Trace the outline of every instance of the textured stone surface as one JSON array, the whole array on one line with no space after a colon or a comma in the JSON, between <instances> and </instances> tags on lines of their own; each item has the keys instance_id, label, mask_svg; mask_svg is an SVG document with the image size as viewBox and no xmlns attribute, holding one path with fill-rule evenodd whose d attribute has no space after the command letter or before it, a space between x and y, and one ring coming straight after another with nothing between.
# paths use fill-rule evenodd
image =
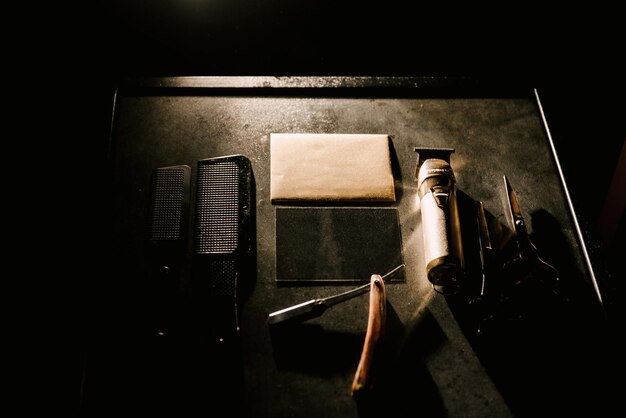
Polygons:
<instances>
[{"instance_id":1,"label":"textured stone surface","mask_svg":"<svg viewBox=\"0 0 626 418\"><path fill-rule=\"evenodd\" d=\"M367 321L367 297L353 299L330 309L321 317L284 332L271 332L266 323L268 313L295 304L347 290L352 286L277 287L275 249L275 206L270 203L270 132L352 133L384 133L390 135L397 208L400 218L406 281L387 285L389 332L387 343L390 355L388 373L381 378L381 397L370 411L412 411L413 416L487 417L512 415L510 406L476 354L443 296L434 293L426 278L418 197L414 177L417 158L414 147L454 147L451 162L460 192L467 201L482 200L495 225L507 225L502 175L508 175L533 232L532 215L539 213L549 220L564 243L559 250L575 276L584 277L582 258L552 155L533 101L525 98L465 99L335 97L218 95L150 96L119 97L112 141L114 248L112 261L120 275L111 279L111 286L125 289L116 304L132 318L140 312L143 281L142 250L150 173L156 167L184 164L192 166L192 189L198 159L237 154L245 155L251 160L256 183L256 220L257 254L256 277L248 279L252 288L248 297L242 301L241 329L246 411L254 417L341 417L368 416L350 396L350 385L357 365ZM519 397L534 397L533 389L527 386ZM190 291L185 278L182 284L182 295ZM558 410L556 405L547 404L547 410Z\"/></svg>"}]
</instances>

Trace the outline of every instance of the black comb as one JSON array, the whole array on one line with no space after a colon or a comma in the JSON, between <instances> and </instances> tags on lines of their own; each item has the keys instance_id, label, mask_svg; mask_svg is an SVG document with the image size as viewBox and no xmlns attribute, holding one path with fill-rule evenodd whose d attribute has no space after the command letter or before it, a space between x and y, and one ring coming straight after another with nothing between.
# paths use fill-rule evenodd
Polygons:
<instances>
[{"instance_id":1,"label":"black comb","mask_svg":"<svg viewBox=\"0 0 626 418\"><path fill-rule=\"evenodd\" d=\"M148 220L149 280L149 285L154 324L152 330L161 335L168 334L171 330L174 320L176 296L180 282L182 268L187 249L188 221L190 201L190 186L191 168L186 165L181 165L154 169L151 176Z\"/></svg>"},{"instance_id":2,"label":"black comb","mask_svg":"<svg viewBox=\"0 0 626 418\"><path fill-rule=\"evenodd\" d=\"M252 213L253 208L252 193L252 173L250 160L241 155L228 156L206 159L198 161L195 209L194 242L194 296L202 325L208 329L212 338L221 341L239 335L238 313L238 297L240 281L248 269L253 242Z\"/></svg>"}]
</instances>

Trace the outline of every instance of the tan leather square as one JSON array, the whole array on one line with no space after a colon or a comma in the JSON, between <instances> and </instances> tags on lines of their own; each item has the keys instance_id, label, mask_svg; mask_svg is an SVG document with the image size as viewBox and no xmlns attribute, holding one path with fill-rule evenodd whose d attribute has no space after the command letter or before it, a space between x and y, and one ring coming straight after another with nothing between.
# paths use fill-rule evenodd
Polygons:
<instances>
[{"instance_id":1,"label":"tan leather square","mask_svg":"<svg viewBox=\"0 0 626 418\"><path fill-rule=\"evenodd\" d=\"M291 201L395 201L394 181L391 166L389 139L388 135L380 134L322 134L300 133L271 133L270 137L271 157L271 202Z\"/></svg>"}]
</instances>

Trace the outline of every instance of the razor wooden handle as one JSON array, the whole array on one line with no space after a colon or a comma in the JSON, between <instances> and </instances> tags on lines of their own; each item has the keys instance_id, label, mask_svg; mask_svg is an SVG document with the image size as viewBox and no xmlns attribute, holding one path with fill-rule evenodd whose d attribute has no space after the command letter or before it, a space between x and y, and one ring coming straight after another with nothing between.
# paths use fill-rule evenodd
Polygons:
<instances>
[{"instance_id":1,"label":"razor wooden handle","mask_svg":"<svg viewBox=\"0 0 626 418\"><path fill-rule=\"evenodd\" d=\"M375 371L380 358L384 333L384 327L386 320L386 293L383 279L380 275L374 274L370 280L370 295L368 324L364 343L361 356L352 385L352 397L357 396L372 389Z\"/></svg>"}]
</instances>

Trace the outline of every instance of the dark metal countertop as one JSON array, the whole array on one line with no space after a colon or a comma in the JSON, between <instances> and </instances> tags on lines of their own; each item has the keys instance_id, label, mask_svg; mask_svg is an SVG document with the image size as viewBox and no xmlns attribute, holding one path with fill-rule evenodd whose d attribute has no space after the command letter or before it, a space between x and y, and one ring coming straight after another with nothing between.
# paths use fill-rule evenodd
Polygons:
<instances>
[{"instance_id":1,"label":"dark metal countertop","mask_svg":"<svg viewBox=\"0 0 626 418\"><path fill-rule=\"evenodd\" d=\"M169 374L187 382L168 381L173 385L187 387L199 416L215 407L202 403L202 390L210 390L210 365L189 359L204 355L197 348L181 344L164 351L142 337L142 308L145 286L142 246L151 169L187 163L194 171L198 159L243 153L251 160L256 184L257 267L252 291L242 305L241 336L242 393L237 396L246 415L255 417L312 416L352 417L369 415L350 398L349 389L359 355L367 321L367 298L353 299L300 327L296 335L274 335L268 327L267 316L270 312L317 297L335 293L351 286L277 286L275 279L275 206L269 201L270 132L379 133L390 135L397 164L394 175L399 198L395 204L400 218L406 281L388 285L388 299L399 340L406 343L397 367L395 386L388 389L384 398L391 417L408 415L460 417L566 415L573 411L593 411L606 401L600 374L587 358L598 320L599 296L555 156L533 88L500 89L476 84L469 80L415 78L325 77L187 77L123 81L116 96L109 154L110 262L95 293L108 300L109 312L101 315L99 325L108 330L107 337L94 337L89 355L85 406L88 411L114 410L124 403L139 411L164 399L136 388L157 369L175 369L174 359L188 358L184 365L195 372ZM426 279L422 248L421 221L415 179L416 154L413 147L454 147L451 162L459 189L468 200L481 200L494 221L507 226L502 175L509 176L540 252L580 289L584 302L559 333L565 329L569 352L559 351L563 346L543 347L538 335L524 353L499 354L492 360L494 347L481 347L467 331L452 300L434 292ZM196 377L197 370L205 370L208 381Z\"/></svg>"}]
</instances>

